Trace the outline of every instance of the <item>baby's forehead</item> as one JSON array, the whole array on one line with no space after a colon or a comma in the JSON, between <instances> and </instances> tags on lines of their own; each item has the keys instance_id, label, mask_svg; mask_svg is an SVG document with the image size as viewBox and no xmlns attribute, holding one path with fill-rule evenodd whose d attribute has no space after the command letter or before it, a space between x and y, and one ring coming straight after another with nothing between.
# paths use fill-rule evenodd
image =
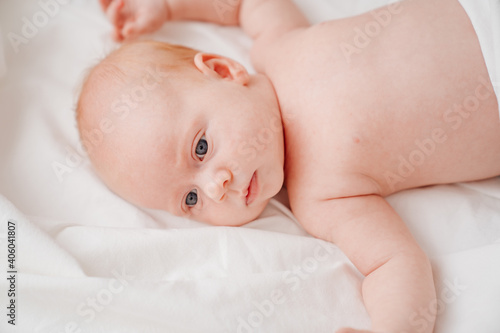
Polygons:
<instances>
[{"instance_id":1,"label":"baby's forehead","mask_svg":"<svg viewBox=\"0 0 500 333\"><path fill-rule=\"evenodd\" d=\"M89 111L97 111L105 115L115 114L120 117L142 111L153 110L173 102L178 94L174 85L168 80L164 74L151 65L139 68L129 68L125 70L116 64L107 62L98 66L86 84L84 98L86 103L90 104ZM93 107L92 108L92 104L97 104Z\"/></svg>"}]
</instances>

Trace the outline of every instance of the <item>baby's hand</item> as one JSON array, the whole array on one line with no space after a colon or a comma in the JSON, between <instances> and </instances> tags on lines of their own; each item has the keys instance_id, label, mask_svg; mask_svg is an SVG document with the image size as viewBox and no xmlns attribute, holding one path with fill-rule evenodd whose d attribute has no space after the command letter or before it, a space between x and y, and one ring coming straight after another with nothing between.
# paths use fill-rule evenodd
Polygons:
<instances>
[{"instance_id":1,"label":"baby's hand","mask_svg":"<svg viewBox=\"0 0 500 333\"><path fill-rule=\"evenodd\" d=\"M100 0L101 5L103 10L115 28L113 38L118 41L130 40L135 38L142 34L156 31L168 20L169 14L166 0Z\"/></svg>"}]
</instances>

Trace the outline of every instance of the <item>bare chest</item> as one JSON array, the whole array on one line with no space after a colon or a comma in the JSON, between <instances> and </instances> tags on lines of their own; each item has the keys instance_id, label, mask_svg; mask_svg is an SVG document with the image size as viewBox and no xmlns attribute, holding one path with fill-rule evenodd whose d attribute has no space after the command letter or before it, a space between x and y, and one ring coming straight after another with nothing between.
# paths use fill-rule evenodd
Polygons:
<instances>
[{"instance_id":1,"label":"bare chest","mask_svg":"<svg viewBox=\"0 0 500 333\"><path fill-rule=\"evenodd\" d=\"M320 199L377 193L387 195L404 189L434 184L480 179L500 174L500 124L498 120L498 107L474 32L467 25L455 37L434 35L436 40L419 41L420 35L414 35L415 45L408 44L407 37L420 27L394 22L396 31L380 37L376 45L366 49L349 63L339 46L345 39L356 23L333 23L331 27L326 24L314 31L314 38L300 38L289 45L287 60L281 62L270 76L275 86L283 112L286 146L286 180L291 196L295 193L304 197ZM336 33L323 33L334 26ZM444 40L449 43L438 48Z\"/></svg>"}]
</instances>

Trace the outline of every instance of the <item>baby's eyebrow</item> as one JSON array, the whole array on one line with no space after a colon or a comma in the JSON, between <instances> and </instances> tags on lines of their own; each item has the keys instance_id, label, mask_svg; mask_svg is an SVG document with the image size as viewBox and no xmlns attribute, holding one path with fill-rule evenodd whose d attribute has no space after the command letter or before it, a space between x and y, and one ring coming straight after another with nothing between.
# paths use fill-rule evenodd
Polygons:
<instances>
[{"instance_id":1,"label":"baby's eyebrow","mask_svg":"<svg viewBox=\"0 0 500 333\"><path fill-rule=\"evenodd\" d=\"M192 140L194 140L194 134L192 134L194 126L194 123L191 123L189 130L187 130L182 133L178 137L180 136L179 145L173 145L178 148L175 154L175 158L174 165L175 169L182 169L186 167L187 163L186 159L191 155L192 145ZM193 136L193 138L189 137Z\"/></svg>"},{"instance_id":2,"label":"baby's eyebrow","mask_svg":"<svg viewBox=\"0 0 500 333\"><path fill-rule=\"evenodd\" d=\"M171 198L167 204L167 211L177 216L178 216L182 217L186 215L186 213L182 208L182 203L183 197L184 197L181 189L174 189Z\"/></svg>"},{"instance_id":3,"label":"baby's eyebrow","mask_svg":"<svg viewBox=\"0 0 500 333\"><path fill-rule=\"evenodd\" d=\"M178 216L183 217L186 215L186 212L182 209L180 205L182 205L182 196L178 197L176 195L176 202L180 202L180 203L175 205L176 209L175 210L174 215Z\"/></svg>"},{"instance_id":4,"label":"baby's eyebrow","mask_svg":"<svg viewBox=\"0 0 500 333\"><path fill-rule=\"evenodd\" d=\"M190 138L192 135L194 124L190 125L190 129L185 131L178 136L180 139L178 140L179 144L173 146L177 147L175 154L174 168L173 172L177 172L180 170L187 170L189 164L187 160L191 154L192 147L192 139ZM187 214L182 207L184 195L183 191L184 191L183 186L176 185L177 189L174 189L173 201L172 205L174 214L178 216L183 217L187 216ZM173 179L179 179L176 174Z\"/></svg>"}]
</instances>

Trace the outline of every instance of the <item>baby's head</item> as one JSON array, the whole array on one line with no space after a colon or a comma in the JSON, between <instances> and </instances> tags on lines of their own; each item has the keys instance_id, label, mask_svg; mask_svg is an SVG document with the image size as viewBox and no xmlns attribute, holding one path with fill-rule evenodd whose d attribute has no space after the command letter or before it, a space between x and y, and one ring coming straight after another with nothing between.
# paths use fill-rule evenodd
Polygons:
<instances>
[{"instance_id":1,"label":"baby's head","mask_svg":"<svg viewBox=\"0 0 500 333\"><path fill-rule=\"evenodd\" d=\"M271 197L280 190L283 182L284 149L281 116L276 95L270 81L263 75L250 75L239 63L221 56L199 52L188 48L150 41L125 44L92 69L83 86L77 108L77 120L82 142L98 174L110 189L125 199L139 206L162 210L215 225L238 226L253 220L261 213Z\"/></svg>"}]
</instances>

